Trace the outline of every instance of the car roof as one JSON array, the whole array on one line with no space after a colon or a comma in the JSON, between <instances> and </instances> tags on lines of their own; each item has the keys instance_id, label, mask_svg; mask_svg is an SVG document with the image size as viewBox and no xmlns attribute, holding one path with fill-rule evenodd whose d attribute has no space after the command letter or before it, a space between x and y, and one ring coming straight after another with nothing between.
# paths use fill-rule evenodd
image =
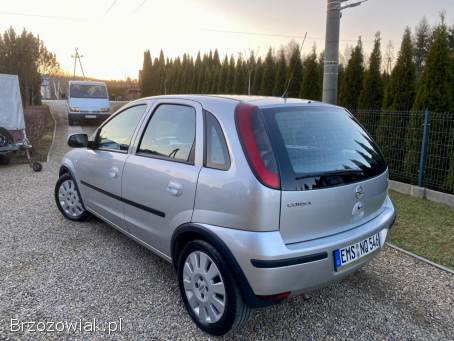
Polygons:
<instances>
[{"instance_id":1,"label":"car roof","mask_svg":"<svg viewBox=\"0 0 454 341\"><path fill-rule=\"evenodd\" d=\"M296 104L305 105L315 103L321 106L332 106L332 105L316 101L294 98L271 97L267 96L230 95L199 95L183 94L181 95L168 95L147 97L139 100L168 99L184 99L199 102L204 107L210 107L216 104L231 104L235 106L240 102L254 105L260 107L264 107L283 106L291 104L295 105Z\"/></svg>"}]
</instances>

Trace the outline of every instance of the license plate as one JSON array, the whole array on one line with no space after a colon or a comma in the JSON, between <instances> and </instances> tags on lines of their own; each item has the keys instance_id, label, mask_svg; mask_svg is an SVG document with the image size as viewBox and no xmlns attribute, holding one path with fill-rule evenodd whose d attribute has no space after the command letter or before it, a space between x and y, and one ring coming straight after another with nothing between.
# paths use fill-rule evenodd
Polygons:
<instances>
[{"instance_id":1,"label":"license plate","mask_svg":"<svg viewBox=\"0 0 454 341\"><path fill-rule=\"evenodd\" d=\"M359 260L367 256L373 252L380 248L381 244L379 232L365 239L353 244L343 248L335 250L334 253L335 270L338 271L347 268Z\"/></svg>"},{"instance_id":2,"label":"license plate","mask_svg":"<svg viewBox=\"0 0 454 341\"><path fill-rule=\"evenodd\" d=\"M91 119L96 118L96 115L85 115L85 118L87 118Z\"/></svg>"}]
</instances>

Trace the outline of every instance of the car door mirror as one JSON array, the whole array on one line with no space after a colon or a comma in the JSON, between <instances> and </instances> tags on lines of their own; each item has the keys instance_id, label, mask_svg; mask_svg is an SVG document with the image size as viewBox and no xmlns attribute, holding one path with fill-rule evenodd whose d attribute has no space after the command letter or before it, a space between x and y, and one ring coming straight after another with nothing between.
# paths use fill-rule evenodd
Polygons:
<instances>
[{"instance_id":1,"label":"car door mirror","mask_svg":"<svg viewBox=\"0 0 454 341\"><path fill-rule=\"evenodd\" d=\"M88 136L87 134L74 134L68 137L68 146L72 147L73 148L84 148L88 146L89 145Z\"/></svg>"}]
</instances>

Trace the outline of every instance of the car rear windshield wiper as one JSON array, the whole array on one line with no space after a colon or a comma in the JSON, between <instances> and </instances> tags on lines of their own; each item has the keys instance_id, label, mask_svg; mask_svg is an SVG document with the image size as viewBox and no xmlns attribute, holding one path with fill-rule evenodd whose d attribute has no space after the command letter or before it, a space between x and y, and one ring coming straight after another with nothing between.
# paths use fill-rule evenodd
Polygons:
<instances>
[{"instance_id":1,"label":"car rear windshield wiper","mask_svg":"<svg viewBox=\"0 0 454 341\"><path fill-rule=\"evenodd\" d=\"M360 169L345 169L341 170L337 170L322 172L306 173L300 176L296 177L296 180L300 180L302 179L314 177L331 176L353 175L361 175L365 172L364 171Z\"/></svg>"}]
</instances>

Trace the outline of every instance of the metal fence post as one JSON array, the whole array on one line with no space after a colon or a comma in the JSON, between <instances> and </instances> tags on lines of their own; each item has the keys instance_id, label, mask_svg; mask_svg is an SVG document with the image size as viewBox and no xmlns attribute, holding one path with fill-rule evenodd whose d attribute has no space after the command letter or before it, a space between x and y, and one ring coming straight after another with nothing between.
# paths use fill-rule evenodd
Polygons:
<instances>
[{"instance_id":1,"label":"metal fence post","mask_svg":"<svg viewBox=\"0 0 454 341\"><path fill-rule=\"evenodd\" d=\"M427 156L429 137L430 116L430 112L427 108L424 113L423 137L422 140L421 147L421 151L419 167L418 180L418 185L419 187L423 187L424 183L424 174Z\"/></svg>"}]
</instances>

